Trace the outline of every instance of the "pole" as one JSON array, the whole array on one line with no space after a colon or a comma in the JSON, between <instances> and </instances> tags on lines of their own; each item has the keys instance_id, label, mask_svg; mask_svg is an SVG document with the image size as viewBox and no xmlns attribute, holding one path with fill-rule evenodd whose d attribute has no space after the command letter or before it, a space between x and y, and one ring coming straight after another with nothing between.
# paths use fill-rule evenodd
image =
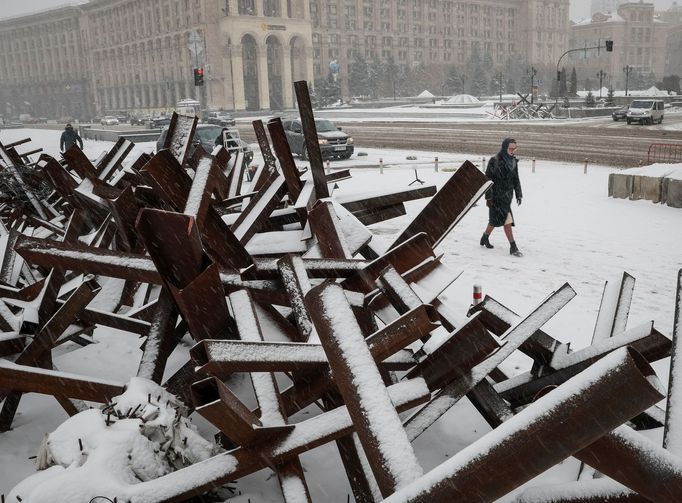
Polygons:
<instances>
[{"instance_id":1,"label":"pole","mask_svg":"<svg viewBox=\"0 0 682 503\"><path fill-rule=\"evenodd\" d=\"M628 65L627 65L622 69L625 73L625 95L627 98L628 94L628 88L629 74L630 74L632 70L632 66Z\"/></svg>"},{"instance_id":2,"label":"pole","mask_svg":"<svg viewBox=\"0 0 682 503\"><path fill-rule=\"evenodd\" d=\"M475 306L481 303L482 301L482 286L478 284L474 284L473 287L473 300L472 305Z\"/></svg>"},{"instance_id":3,"label":"pole","mask_svg":"<svg viewBox=\"0 0 682 503\"><path fill-rule=\"evenodd\" d=\"M379 161L380 174L383 174L383 158L380 158Z\"/></svg>"},{"instance_id":4,"label":"pole","mask_svg":"<svg viewBox=\"0 0 682 503\"><path fill-rule=\"evenodd\" d=\"M434 165L435 167L435 172L439 172L439 161L438 157L435 157Z\"/></svg>"},{"instance_id":5,"label":"pole","mask_svg":"<svg viewBox=\"0 0 682 503\"><path fill-rule=\"evenodd\" d=\"M502 82L503 74L500 72L498 75L499 92L500 98L500 106L502 103L502 98L503 86Z\"/></svg>"}]
</instances>

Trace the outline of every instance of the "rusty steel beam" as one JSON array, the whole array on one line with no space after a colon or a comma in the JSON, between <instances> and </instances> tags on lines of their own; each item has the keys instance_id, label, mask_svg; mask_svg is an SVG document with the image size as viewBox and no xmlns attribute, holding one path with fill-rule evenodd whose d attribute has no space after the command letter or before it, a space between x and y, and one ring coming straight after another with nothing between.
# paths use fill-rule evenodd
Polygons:
<instances>
[{"instance_id":1,"label":"rusty steel beam","mask_svg":"<svg viewBox=\"0 0 682 503\"><path fill-rule=\"evenodd\" d=\"M398 313L403 314L423 303L420 298L392 265L389 265L382 271L377 279L378 286L381 291L389 300ZM370 301L370 308L374 304Z\"/></svg>"},{"instance_id":2,"label":"rusty steel beam","mask_svg":"<svg viewBox=\"0 0 682 503\"><path fill-rule=\"evenodd\" d=\"M151 322L146 324L148 328L144 335L147 335L136 376L148 379L161 385L167 360L179 341L175 334L175 328L179 314L172 300L172 296L165 287L160 292L158 300L155 304L153 316Z\"/></svg>"},{"instance_id":3,"label":"rusty steel beam","mask_svg":"<svg viewBox=\"0 0 682 503\"><path fill-rule=\"evenodd\" d=\"M301 194L303 185L297 168L280 118L276 117L268 121L267 126L280 167L285 178L290 200L292 203L296 202ZM305 224L305 219L300 223Z\"/></svg>"},{"instance_id":4,"label":"rusty steel beam","mask_svg":"<svg viewBox=\"0 0 682 503\"><path fill-rule=\"evenodd\" d=\"M95 168L98 174L98 178L103 181L111 178L115 171L122 168L122 163L133 148L134 147L134 143L120 136L116 143L97 164Z\"/></svg>"},{"instance_id":5,"label":"rusty steel beam","mask_svg":"<svg viewBox=\"0 0 682 503\"><path fill-rule=\"evenodd\" d=\"M342 288L335 284L323 284L312 289L306 297L305 301L325 351L337 386L356 427L357 433L382 494L386 496L420 476L422 470L383 384L383 380L368 348Z\"/></svg>"},{"instance_id":6,"label":"rusty steel beam","mask_svg":"<svg viewBox=\"0 0 682 503\"><path fill-rule=\"evenodd\" d=\"M315 191L315 199L321 199L328 198L330 194L328 189L318 138L307 82L305 81L295 81L294 85L307 151L307 155L310 165Z\"/></svg>"},{"instance_id":7,"label":"rusty steel beam","mask_svg":"<svg viewBox=\"0 0 682 503\"><path fill-rule=\"evenodd\" d=\"M232 168L228 176L228 189L226 199L232 199L240 195L245 168L245 155L243 151L238 151L234 159Z\"/></svg>"},{"instance_id":8,"label":"rusty steel beam","mask_svg":"<svg viewBox=\"0 0 682 503\"><path fill-rule=\"evenodd\" d=\"M491 297L486 295L482 302L470 310L469 314L480 312L479 319L489 331L498 336L503 334L521 318L518 315ZM520 351L530 357L536 362L541 365L549 365L554 354L564 344L538 329L528 340L521 345Z\"/></svg>"},{"instance_id":9,"label":"rusty steel beam","mask_svg":"<svg viewBox=\"0 0 682 503\"><path fill-rule=\"evenodd\" d=\"M622 275L617 281L606 282L604 288L592 339L592 345L596 342L613 336L625 332L636 279L624 271Z\"/></svg>"},{"instance_id":10,"label":"rusty steel beam","mask_svg":"<svg viewBox=\"0 0 682 503\"><path fill-rule=\"evenodd\" d=\"M353 214L360 212L389 208L406 202L434 196L437 192L437 187L432 185L411 189L407 189L388 191L377 191L376 195L355 195L340 196L334 199Z\"/></svg>"},{"instance_id":11,"label":"rusty steel beam","mask_svg":"<svg viewBox=\"0 0 682 503\"><path fill-rule=\"evenodd\" d=\"M61 395L71 398L103 403L108 402L114 397L123 393L124 385L116 382L31 367L12 363L5 360L0 360L0 388L25 393L32 392L56 396Z\"/></svg>"},{"instance_id":12,"label":"rusty steel beam","mask_svg":"<svg viewBox=\"0 0 682 503\"><path fill-rule=\"evenodd\" d=\"M170 153L176 158L180 165L184 165L188 158L190 149L198 121L198 117L181 116L173 112L165 140L162 149L169 149Z\"/></svg>"},{"instance_id":13,"label":"rusty steel beam","mask_svg":"<svg viewBox=\"0 0 682 503\"><path fill-rule=\"evenodd\" d=\"M299 459L295 458L277 467L277 473L284 503L312 503L312 499L305 478L304 469Z\"/></svg>"},{"instance_id":14,"label":"rusty steel beam","mask_svg":"<svg viewBox=\"0 0 682 503\"><path fill-rule=\"evenodd\" d=\"M213 192L220 174L219 166L214 157L203 156L196 167L195 173L183 212L194 217L199 228L203 228L211 200L211 196Z\"/></svg>"},{"instance_id":15,"label":"rusty steel beam","mask_svg":"<svg viewBox=\"0 0 682 503\"><path fill-rule=\"evenodd\" d=\"M315 237L317 238L320 254L323 258L342 259L348 259L352 258L352 254L341 228L341 224L331 201L319 201L319 200L308 213L308 221Z\"/></svg>"},{"instance_id":16,"label":"rusty steel beam","mask_svg":"<svg viewBox=\"0 0 682 503\"><path fill-rule=\"evenodd\" d=\"M220 454L206 460L150 481L136 484L136 494L148 503L180 503L193 496L200 495L230 481L238 479L268 466L278 466L303 453L349 434L353 431L353 423L345 405L296 424L292 432L279 441L267 442L255 446L235 449L229 453ZM398 412L403 412L428 399L429 394L422 381L418 380L391 385L388 389L390 399Z\"/></svg>"},{"instance_id":17,"label":"rusty steel beam","mask_svg":"<svg viewBox=\"0 0 682 503\"><path fill-rule=\"evenodd\" d=\"M263 228L273 210L279 205L286 191L285 178L281 175L272 178L249 203L231 227L231 230L240 242L244 245L258 232Z\"/></svg>"},{"instance_id":18,"label":"rusty steel beam","mask_svg":"<svg viewBox=\"0 0 682 503\"><path fill-rule=\"evenodd\" d=\"M138 238L135 227L135 222L140 209L140 205L136 198L132 187L126 187L117 198L109 200L107 202L111 215L116 223L117 241L119 247L122 251L129 252L134 252L136 249Z\"/></svg>"},{"instance_id":19,"label":"rusty steel beam","mask_svg":"<svg viewBox=\"0 0 682 503\"><path fill-rule=\"evenodd\" d=\"M275 441L294 430L294 425L263 426L259 418L250 411L229 389L221 380L212 377L195 382L191 387L193 403L197 412L219 429L231 440L240 445L248 445L256 442Z\"/></svg>"},{"instance_id":20,"label":"rusty steel beam","mask_svg":"<svg viewBox=\"0 0 682 503\"><path fill-rule=\"evenodd\" d=\"M254 120L252 123L259 147L263 158L265 170L270 173L276 170L276 159L272 152L262 120Z\"/></svg>"},{"instance_id":21,"label":"rusty steel beam","mask_svg":"<svg viewBox=\"0 0 682 503\"><path fill-rule=\"evenodd\" d=\"M63 158L67 161L68 168L76 172L81 179L88 179L95 183L99 183L95 166L91 162L82 150L73 148L62 153Z\"/></svg>"},{"instance_id":22,"label":"rusty steel beam","mask_svg":"<svg viewBox=\"0 0 682 503\"><path fill-rule=\"evenodd\" d=\"M307 278L346 278L356 273L361 270L367 265L367 261L352 259L321 259L300 257L301 267L305 270ZM280 270L279 263L282 258L254 258L253 265L241 271L241 277L245 280L251 280L274 279L280 277Z\"/></svg>"},{"instance_id":23,"label":"rusty steel beam","mask_svg":"<svg viewBox=\"0 0 682 503\"><path fill-rule=\"evenodd\" d=\"M391 249L418 233L426 231L435 248L440 242L464 216L475 203L488 189L493 184L476 166L469 161L465 161L441 188L438 192L393 243Z\"/></svg>"},{"instance_id":24,"label":"rusty steel beam","mask_svg":"<svg viewBox=\"0 0 682 503\"><path fill-rule=\"evenodd\" d=\"M301 257L288 254L277 261L277 266L283 285L286 290L291 301L292 312L298 328L296 342L307 342L314 331L313 325L304 303L304 298L307 293L312 288L303 261Z\"/></svg>"},{"instance_id":25,"label":"rusty steel beam","mask_svg":"<svg viewBox=\"0 0 682 503\"><path fill-rule=\"evenodd\" d=\"M555 503L652 503L649 499L637 494L621 484L607 478L584 480L576 482L563 483L544 486L532 486L525 490L514 499L512 503L536 503L540 501Z\"/></svg>"},{"instance_id":26,"label":"rusty steel beam","mask_svg":"<svg viewBox=\"0 0 682 503\"><path fill-rule=\"evenodd\" d=\"M416 438L492 372L515 351L534 333L548 321L577 294L567 283L551 294L535 309L528 316L512 327L505 334L505 343L496 352L469 371L461 378L449 383L438 392L432 401L405 422L406 430L411 441Z\"/></svg>"},{"instance_id":27,"label":"rusty steel beam","mask_svg":"<svg viewBox=\"0 0 682 503\"><path fill-rule=\"evenodd\" d=\"M431 350L427 356L412 370L406 374L407 379L419 376L424 378L430 390L435 391L453 380L462 378L469 371L484 360L500 347L499 343L485 328L475 316L464 325L448 336L448 338L439 345Z\"/></svg>"},{"instance_id":28,"label":"rusty steel beam","mask_svg":"<svg viewBox=\"0 0 682 503\"><path fill-rule=\"evenodd\" d=\"M493 502L547 469L596 441L614 428L656 403L662 396L660 383L646 360L634 351L623 348L595 363L591 369L575 377L558 390L542 397L505 423L504 427L492 431L407 487L401 489L384 501L388 503L448 501L465 501L473 495L479 503ZM524 462L510 462L510 453L517 459ZM489 483L491 471L494 475L495 483ZM622 400L623 394L627 394L629 400Z\"/></svg>"},{"instance_id":29,"label":"rusty steel beam","mask_svg":"<svg viewBox=\"0 0 682 503\"><path fill-rule=\"evenodd\" d=\"M680 375L680 366L682 366L682 269L678 270L676 297L674 315L670 366L669 373L667 402L663 442L663 446L677 456L682 457L682 402L682 379Z\"/></svg>"},{"instance_id":30,"label":"rusty steel beam","mask_svg":"<svg viewBox=\"0 0 682 503\"><path fill-rule=\"evenodd\" d=\"M566 354L561 359L554 357L552 367L544 367L542 374L535 378L529 378L527 382L509 381L496 385L496 390L515 407L528 403L544 388L558 385L580 372L597 360L615 349L625 346L630 346L639 352L649 361L655 361L669 355L671 344L669 339L654 329L653 322L647 322L618 336L602 340L598 343L578 351Z\"/></svg>"},{"instance_id":31,"label":"rusty steel beam","mask_svg":"<svg viewBox=\"0 0 682 503\"><path fill-rule=\"evenodd\" d=\"M620 426L574 454L576 458L631 489L646 498L657 503L679 503L682 492L682 460L653 441L626 426ZM623 390L620 397L616 388L614 388L599 409L599 414L595 414L595 419L600 419L610 406L612 401L629 402L638 398L634 390ZM622 348L617 352L633 351L629 349Z\"/></svg>"},{"instance_id":32,"label":"rusty steel beam","mask_svg":"<svg viewBox=\"0 0 682 503\"><path fill-rule=\"evenodd\" d=\"M433 249L426 233L420 233L394 248L383 255L367 264L364 268L341 282L344 289L367 294L377 289L376 279L387 266L391 265L401 274L412 269L423 262L427 259L435 256Z\"/></svg>"}]
</instances>

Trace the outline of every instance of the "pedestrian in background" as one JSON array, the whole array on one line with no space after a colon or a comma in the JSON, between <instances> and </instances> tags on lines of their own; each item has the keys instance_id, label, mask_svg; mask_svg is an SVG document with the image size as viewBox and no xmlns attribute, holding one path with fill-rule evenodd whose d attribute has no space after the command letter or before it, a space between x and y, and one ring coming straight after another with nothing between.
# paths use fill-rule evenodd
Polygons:
<instances>
[{"instance_id":1,"label":"pedestrian in background","mask_svg":"<svg viewBox=\"0 0 682 503\"><path fill-rule=\"evenodd\" d=\"M68 150L72 147L77 144L82 151L83 147L83 142L81 138L70 123L67 123L64 130L61 135L60 142L60 149L62 153Z\"/></svg>"},{"instance_id":2,"label":"pedestrian in background","mask_svg":"<svg viewBox=\"0 0 682 503\"><path fill-rule=\"evenodd\" d=\"M518 257L522 256L515 242L512 229L515 224L511 206L512 200L515 193L517 205L521 205L522 199L522 193L518 170L518 161L514 154L517 149L517 142L511 138L506 138L502 143L500 151L489 160L485 174L493 183L492 187L485 193L486 204L489 209L489 221L480 241L480 245L489 248L494 248L488 239L495 227L503 226L505 234L510 244L510 254Z\"/></svg>"}]
</instances>

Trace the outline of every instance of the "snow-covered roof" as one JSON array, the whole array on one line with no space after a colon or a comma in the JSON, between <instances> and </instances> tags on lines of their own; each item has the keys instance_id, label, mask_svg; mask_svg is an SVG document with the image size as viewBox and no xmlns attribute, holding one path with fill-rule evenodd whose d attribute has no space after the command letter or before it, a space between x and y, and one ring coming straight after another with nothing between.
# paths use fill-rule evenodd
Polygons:
<instances>
[{"instance_id":1,"label":"snow-covered roof","mask_svg":"<svg viewBox=\"0 0 682 503\"><path fill-rule=\"evenodd\" d=\"M417 97L424 98L431 98L435 96L430 92L431 91L426 90L422 91Z\"/></svg>"},{"instance_id":2,"label":"snow-covered roof","mask_svg":"<svg viewBox=\"0 0 682 503\"><path fill-rule=\"evenodd\" d=\"M469 104L480 103L480 101L475 97L471 95L466 94L454 95L443 103L448 104Z\"/></svg>"}]
</instances>

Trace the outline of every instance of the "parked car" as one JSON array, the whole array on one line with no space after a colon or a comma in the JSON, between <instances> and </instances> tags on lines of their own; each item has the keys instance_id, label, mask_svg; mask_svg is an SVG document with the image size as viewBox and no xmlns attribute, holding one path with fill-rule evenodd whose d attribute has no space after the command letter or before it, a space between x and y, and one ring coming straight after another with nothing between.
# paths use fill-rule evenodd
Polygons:
<instances>
[{"instance_id":1,"label":"parked car","mask_svg":"<svg viewBox=\"0 0 682 503\"><path fill-rule=\"evenodd\" d=\"M323 158L330 158L337 157L341 159L347 159L351 157L354 152L354 142L353 138L344 132L331 121L324 119L316 119L315 123L317 131L320 150ZM299 155L302 159L308 159L308 151L303 133L302 124L300 119L283 121L283 127L292 153Z\"/></svg>"},{"instance_id":2,"label":"parked car","mask_svg":"<svg viewBox=\"0 0 682 503\"><path fill-rule=\"evenodd\" d=\"M130 119L130 124L133 125L143 125L145 124L147 119L145 117L139 116L131 116Z\"/></svg>"},{"instance_id":3,"label":"parked car","mask_svg":"<svg viewBox=\"0 0 682 503\"><path fill-rule=\"evenodd\" d=\"M118 125L119 121L116 117L112 116L104 116L101 120L101 125Z\"/></svg>"},{"instance_id":4,"label":"parked car","mask_svg":"<svg viewBox=\"0 0 682 503\"><path fill-rule=\"evenodd\" d=\"M629 108L629 106L625 106L616 110L612 113L612 118L614 121L618 121L626 118L627 112Z\"/></svg>"},{"instance_id":5,"label":"parked car","mask_svg":"<svg viewBox=\"0 0 682 503\"><path fill-rule=\"evenodd\" d=\"M206 124L198 124L196 128L193 146L201 146L207 153L211 153L215 147L221 144L230 152L243 151L245 155L246 166L249 166L253 159L253 151L248 144L240 138L238 130L231 128L222 127L218 125ZM161 150L165 141L169 128L168 125L162 129L156 145L156 151Z\"/></svg>"},{"instance_id":6,"label":"parked car","mask_svg":"<svg viewBox=\"0 0 682 503\"><path fill-rule=\"evenodd\" d=\"M214 124L226 127L227 126L235 126L236 122L234 118L230 113L223 111L215 111L213 112L208 112L206 119L206 123L210 124Z\"/></svg>"},{"instance_id":7,"label":"parked car","mask_svg":"<svg viewBox=\"0 0 682 503\"><path fill-rule=\"evenodd\" d=\"M171 118L168 116L158 116L156 117L152 117L149 121L152 128L156 128L166 126L170 124Z\"/></svg>"},{"instance_id":8,"label":"parked car","mask_svg":"<svg viewBox=\"0 0 682 503\"><path fill-rule=\"evenodd\" d=\"M632 101L626 116L627 123L638 122L641 124L645 124L662 123L664 114L664 100L648 99L641 99Z\"/></svg>"}]
</instances>

